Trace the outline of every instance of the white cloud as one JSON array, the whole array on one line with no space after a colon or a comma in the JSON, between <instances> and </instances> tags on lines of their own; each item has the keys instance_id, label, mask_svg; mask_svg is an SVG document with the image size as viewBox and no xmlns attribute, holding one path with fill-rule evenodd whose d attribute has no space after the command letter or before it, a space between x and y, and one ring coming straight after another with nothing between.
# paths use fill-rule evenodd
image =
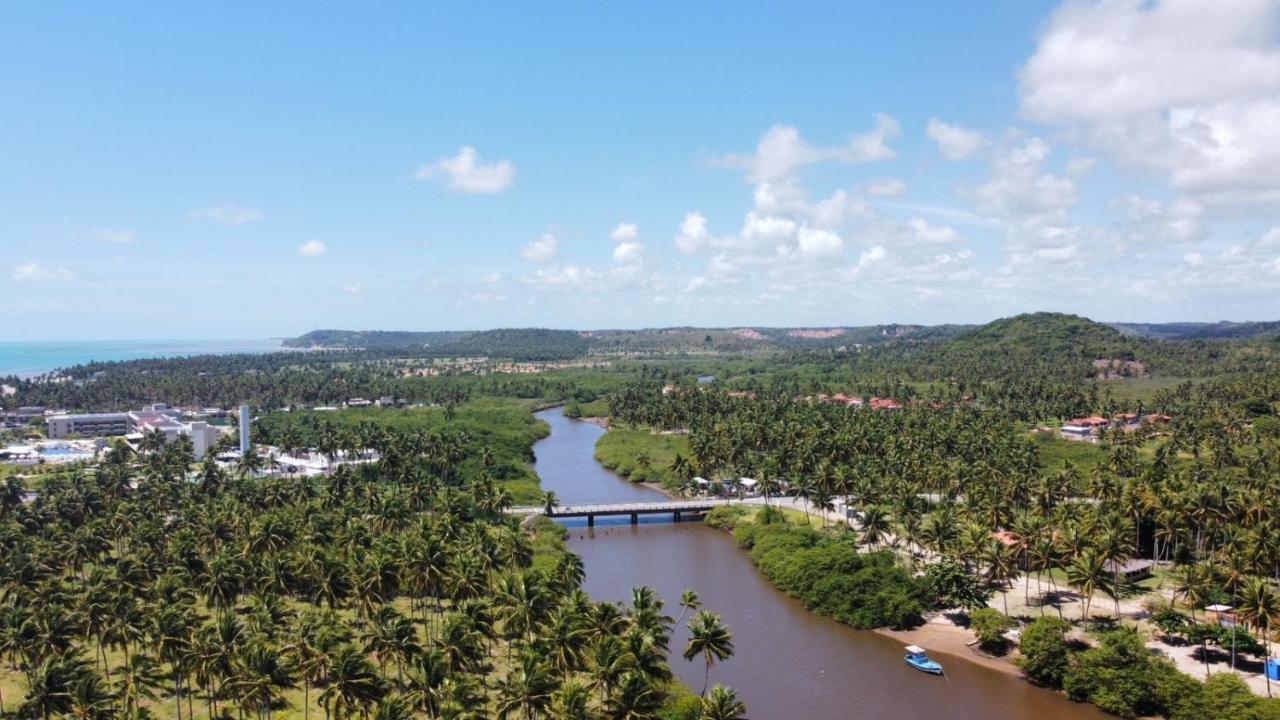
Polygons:
<instances>
[{"instance_id":1,"label":"white cloud","mask_svg":"<svg viewBox=\"0 0 1280 720\"><path fill-rule=\"evenodd\" d=\"M521 252L522 257L530 261L540 263L548 262L554 258L558 251L558 240L552 233L545 233L537 239L530 242Z\"/></svg>"},{"instance_id":2,"label":"white cloud","mask_svg":"<svg viewBox=\"0 0 1280 720\"><path fill-rule=\"evenodd\" d=\"M342 287L343 292L352 295L357 295L362 292L362 288L359 282L348 284Z\"/></svg>"},{"instance_id":3,"label":"white cloud","mask_svg":"<svg viewBox=\"0 0 1280 720\"><path fill-rule=\"evenodd\" d=\"M1186 252L1183 257L1183 261L1187 264L1193 267L1198 267L1204 263L1204 258L1202 254L1198 252Z\"/></svg>"},{"instance_id":4,"label":"white cloud","mask_svg":"<svg viewBox=\"0 0 1280 720\"><path fill-rule=\"evenodd\" d=\"M1161 171L1174 187L1208 201L1272 201L1280 196L1280 109L1280 48L1275 41L1280 5L1272 0L1237 0L1214 2L1195 0L1120 0L1097 3L1066 2L1054 15L1020 74L1022 113L1035 120L1066 126L1124 162Z\"/></svg>"},{"instance_id":5,"label":"white cloud","mask_svg":"<svg viewBox=\"0 0 1280 720\"><path fill-rule=\"evenodd\" d=\"M939 150L946 159L955 161L969 158L987 143L986 138L979 132L946 123L936 118L930 118L926 128L926 135L937 144Z\"/></svg>"},{"instance_id":6,"label":"white cloud","mask_svg":"<svg viewBox=\"0 0 1280 720\"><path fill-rule=\"evenodd\" d=\"M1190 198L1178 198L1168 203L1135 195L1129 195L1120 199L1119 204L1125 211L1124 237L1131 243L1155 245L1169 243L1187 243L1203 239L1205 232L1202 222L1204 213L1204 206Z\"/></svg>"},{"instance_id":7,"label":"white cloud","mask_svg":"<svg viewBox=\"0 0 1280 720\"><path fill-rule=\"evenodd\" d=\"M222 224L234 226L252 223L262 219L265 215L256 208L231 204L220 204L192 211L191 216L194 219L210 221Z\"/></svg>"},{"instance_id":8,"label":"white cloud","mask_svg":"<svg viewBox=\"0 0 1280 720\"><path fill-rule=\"evenodd\" d=\"M642 257L644 247L642 243L636 242L623 242L618 244L613 253L613 257L616 262L625 264L639 262Z\"/></svg>"},{"instance_id":9,"label":"white cloud","mask_svg":"<svg viewBox=\"0 0 1280 720\"><path fill-rule=\"evenodd\" d=\"M1042 167L1051 152L1049 147L1042 139L1011 134L1007 146L992 159L992 176L988 181L977 186L961 188L961 194L971 200L980 214L1002 224L1010 232L1010 240L1016 244L1058 244L1062 233L1070 230L1068 214L1078 203L1078 191L1074 181L1044 171Z\"/></svg>"},{"instance_id":10,"label":"white cloud","mask_svg":"<svg viewBox=\"0 0 1280 720\"><path fill-rule=\"evenodd\" d=\"M868 195L876 197L895 197L900 196L906 191L907 187L906 183L899 178L891 177L887 177L869 181L862 186L862 191Z\"/></svg>"},{"instance_id":11,"label":"white cloud","mask_svg":"<svg viewBox=\"0 0 1280 720\"><path fill-rule=\"evenodd\" d=\"M450 188L460 192L478 194L489 194L501 192L513 184L517 169L509 159L485 164L474 147L462 146L455 155L443 157L420 167L415 174L415 178L421 180L445 180Z\"/></svg>"},{"instance_id":12,"label":"white cloud","mask_svg":"<svg viewBox=\"0 0 1280 720\"><path fill-rule=\"evenodd\" d=\"M812 145L802 138L798 129L792 126L775 125L761 137L753 155L731 155L724 158L725 164L747 170L747 179L754 183L782 180L792 175L802 167L821 162L856 164L896 158L896 152L886 144L900 133L900 126L894 118L878 113L876 129L854 136L844 145L827 147Z\"/></svg>"},{"instance_id":13,"label":"white cloud","mask_svg":"<svg viewBox=\"0 0 1280 720\"><path fill-rule=\"evenodd\" d=\"M907 222L907 227L910 231L912 238L916 241L923 244L945 244L957 242L961 239L960 235L953 227L934 225L922 218L913 218Z\"/></svg>"},{"instance_id":14,"label":"white cloud","mask_svg":"<svg viewBox=\"0 0 1280 720\"><path fill-rule=\"evenodd\" d=\"M486 274L481 277L481 282L487 285L494 285L500 283L503 279L503 274L495 272Z\"/></svg>"},{"instance_id":15,"label":"white cloud","mask_svg":"<svg viewBox=\"0 0 1280 720\"><path fill-rule=\"evenodd\" d=\"M884 260L887 255L887 250L882 246L878 245L865 250L860 255L855 270L861 270L876 264Z\"/></svg>"},{"instance_id":16,"label":"white cloud","mask_svg":"<svg viewBox=\"0 0 1280 720\"><path fill-rule=\"evenodd\" d=\"M806 227L799 228L798 237L798 246L802 255L808 258L828 258L839 257L843 251L843 241L840 236L830 230Z\"/></svg>"},{"instance_id":17,"label":"white cloud","mask_svg":"<svg viewBox=\"0 0 1280 720\"><path fill-rule=\"evenodd\" d=\"M638 237L638 228L636 224L623 222L619 224L611 231L610 235L611 239L617 242L624 242L635 241Z\"/></svg>"},{"instance_id":18,"label":"white cloud","mask_svg":"<svg viewBox=\"0 0 1280 720\"><path fill-rule=\"evenodd\" d=\"M28 262L16 266L12 274L12 280L22 282L38 282L69 281L77 279L75 273L63 267L47 267L35 262Z\"/></svg>"},{"instance_id":19,"label":"white cloud","mask_svg":"<svg viewBox=\"0 0 1280 720\"><path fill-rule=\"evenodd\" d=\"M707 222L705 216L697 212L687 212L680 226L679 231L675 238L675 244L678 251L684 255L691 255L702 251L707 246L709 239L707 228Z\"/></svg>"},{"instance_id":20,"label":"white cloud","mask_svg":"<svg viewBox=\"0 0 1280 720\"><path fill-rule=\"evenodd\" d=\"M866 202L852 196L842 189L836 191L830 196L816 203L812 207L804 209L813 223L821 227L833 228L838 227L850 219L861 217L868 217L873 214L871 209Z\"/></svg>"},{"instance_id":21,"label":"white cloud","mask_svg":"<svg viewBox=\"0 0 1280 720\"><path fill-rule=\"evenodd\" d=\"M121 229L103 228L95 234L96 238L101 241L113 244L130 244L136 241L136 235L133 231Z\"/></svg>"},{"instance_id":22,"label":"white cloud","mask_svg":"<svg viewBox=\"0 0 1280 720\"><path fill-rule=\"evenodd\" d=\"M324 242L315 240L311 240L300 245L297 249L298 254L307 257L314 257L322 255L328 250Z\"/></svg>"}]
</instances>

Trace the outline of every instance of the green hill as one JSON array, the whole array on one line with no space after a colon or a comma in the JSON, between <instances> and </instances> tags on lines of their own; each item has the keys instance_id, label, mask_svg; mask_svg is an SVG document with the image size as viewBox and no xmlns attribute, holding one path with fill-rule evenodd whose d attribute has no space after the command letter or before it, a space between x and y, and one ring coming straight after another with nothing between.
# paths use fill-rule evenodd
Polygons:
<instances>
[{"instance_id":1,"label":"green hill","mask_svg":"<svg viewBox=\"0 0 1280 720\"><path fill-rule=\"evenodd\" d=\"M327 329L312 331L298 337L284 340L283 346L293 348L377 349L419 347L443 344L455 341L472 333L454 331L432 332L400 331L357 331Z\"/></svg>"},{"instance_id":2,"label":"green hill","mask_svg":"<svg viewBox=\"0 0 1280 720\"><path fill-rule=\"evenodd\" d=\"M1063 355L1074 357L1132 359L1135 347L1132 340L1113 327L1074 315L1041 312L1000 319L959 335L945 347L954 352L976 351L1050 356Z\"/></svg>"}]
</instances>

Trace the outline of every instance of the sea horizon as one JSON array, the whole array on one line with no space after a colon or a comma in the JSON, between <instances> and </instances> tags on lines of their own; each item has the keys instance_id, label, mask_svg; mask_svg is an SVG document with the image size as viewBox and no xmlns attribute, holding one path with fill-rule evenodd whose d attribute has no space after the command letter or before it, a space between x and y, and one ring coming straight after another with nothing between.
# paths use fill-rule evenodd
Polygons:
<instances>
[{"instance_id":1,"label":"sea horizon","mask_svg":"<svg viewBox=\"0 0 1280 720\"><path fill-rule=\"evenodd\" d=\"M0 341L0 377L30 378L55 370L93 362L103 362L200 355L271 352L282 348L283 337L253 339L192 339Z\"/></svg>"}]
</instances>

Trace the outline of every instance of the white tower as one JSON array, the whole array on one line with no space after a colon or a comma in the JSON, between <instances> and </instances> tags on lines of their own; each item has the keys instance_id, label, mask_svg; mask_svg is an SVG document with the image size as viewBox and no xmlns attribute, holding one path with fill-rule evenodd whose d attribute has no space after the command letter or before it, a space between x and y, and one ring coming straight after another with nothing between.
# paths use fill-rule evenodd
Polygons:
<instances>
[{"instance_id":1,"label":"white tower","mask_svg":"<svg viewBox=\"0 0 1280 720\"><path fill-rule=\"evenodd\" d=\"M249 407L246 403L239 406L239 445L241 456L249 451L250 447L250 421Z\"/></svg>"}]
</instances>

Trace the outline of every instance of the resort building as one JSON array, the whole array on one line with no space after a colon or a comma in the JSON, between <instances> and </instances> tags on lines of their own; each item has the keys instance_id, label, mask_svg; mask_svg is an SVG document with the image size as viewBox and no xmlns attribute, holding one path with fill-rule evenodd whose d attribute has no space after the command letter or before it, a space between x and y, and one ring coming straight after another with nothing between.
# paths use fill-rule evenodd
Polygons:
<instances>
[{"instance_id":1,"label":"resort building","mask_svg":"<svg viewBox=\"0 0 1280 720\"><path fill-rule=\"evenodd\" d=\"M204 421L182 422L178 411L163 404L152 404L141 410L128 412L54 415L47 419L47 434L50 439L60 439L75 436L123 436L136 450L142 438L150 433L161 432L167 444L181 436L188 436L192 441L195 459L201 459L217 442L218 430Z\"/></svg>"},{"instance_id":2,"label":"resort building","mask_svg":"<svg viewBox=\"0 0 1280 720\"><path fill-rule=\"evenodd\" d=\"M47 436L52 439L60 439L72 436L117 436L126 435L129 431L128 413L121 412L111 413L67 414L50 416L47 420Z\"/></svg>"}]
</instances>

